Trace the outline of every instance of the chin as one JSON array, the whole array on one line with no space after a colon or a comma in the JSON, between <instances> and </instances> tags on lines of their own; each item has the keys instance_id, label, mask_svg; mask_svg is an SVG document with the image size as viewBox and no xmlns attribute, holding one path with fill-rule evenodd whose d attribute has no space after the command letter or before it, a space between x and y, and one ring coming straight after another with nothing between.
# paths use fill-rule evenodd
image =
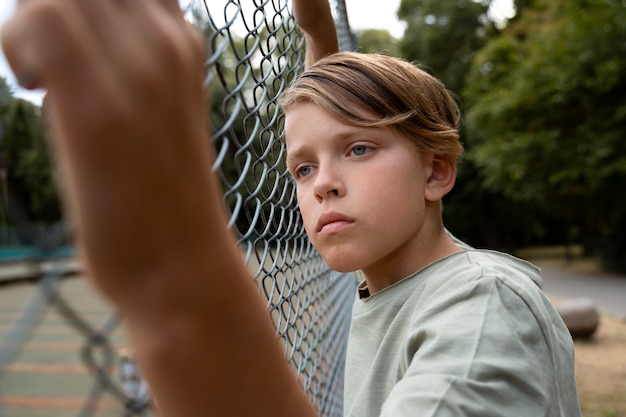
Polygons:
<instances>
[{"instance_id":1,"label":"chin","mask_svg":"<svg viewBox=\"0 0 626 417\"><path fill-rule=\"evenodd\" d=\"M331 268L333 270L337 272L344 273L351 273L360 270L360 268L349 267L341 265L339 266L333 266L333 265L329 263L329 265Z\"/></svg>"},{"instance_id":2,"label":"chin","mask_svg":"<svg viewBox=\"0 0 626 417\"><path fill-rule=\"evenodd\" d=\"M357 271L363 268L363 264L359 262L355 262L355 257L348 255L339 256L335 254L331 256L326 256L325 257L323 253L322 256L328 265L335 271L343 273L348 273Z\"/></svg>"},{"instance_id":3,"label":"chin","mask_svg":"<svg viewBox=\"0 0 626 417\"><path fill-rule=\"evenodd\" d=\"M326 242L312 242L317 251L328 265L335 271L343 273L348 273L360 270L367 266L369 258L360 247L356 246L350 242L333 242L329 244Z\"/></svg>"}]
</instances>

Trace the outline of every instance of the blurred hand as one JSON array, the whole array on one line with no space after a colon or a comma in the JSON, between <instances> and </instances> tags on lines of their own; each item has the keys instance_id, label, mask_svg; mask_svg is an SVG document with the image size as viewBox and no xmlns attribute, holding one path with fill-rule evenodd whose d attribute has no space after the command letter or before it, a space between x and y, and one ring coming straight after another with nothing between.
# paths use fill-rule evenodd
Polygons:
<instances>
[{"instance_id":1,"label":"blurred hand","mask_svg":"<svg viewBox=\"0 0 626 417\"><path fill-rule=\"evenodd\" d=\"M331 28L325 26L328 22L328 17L332 15L330 5L328 0L293 0L293 13L300 28L304 33L313 34L319 32L325 32Z\"/></svg>"},{"instance_id":2,"label":"blurred hand","mask_svg":"<svg viewBox=\"0 0 626 417\"><path fill-rule=\"evenodd\" d=\"M338 51L338 43L334 21L328 0L293 0L293 12L299 27L305 35L306 43L306 54L305 67L308 68L318 60L323 57Z\"/></svg>"},{"instance_id":3,"label":"blurred hand","mask_svg":"<svg viewBox=\"0 0 626 417\"><path fill-rule=\"evenodd\" d=\"M2 27L2 42L6 56L18 79L28 88L42 87L48 90L47 104L57 165L60 171L62 194L79 249L83 249L86 263L101 288L109 295L123 291L124 280L130 271L139 272L150 266L166 247L180 243L179 251L201 233L212 232L197 226L197 219L211 213L210 202L196 197L215 188L211 177L207 119L203 88L203 48L194 30L184 19L176 0L18 0L15 16Z\"/></svg>"}]
</instances>

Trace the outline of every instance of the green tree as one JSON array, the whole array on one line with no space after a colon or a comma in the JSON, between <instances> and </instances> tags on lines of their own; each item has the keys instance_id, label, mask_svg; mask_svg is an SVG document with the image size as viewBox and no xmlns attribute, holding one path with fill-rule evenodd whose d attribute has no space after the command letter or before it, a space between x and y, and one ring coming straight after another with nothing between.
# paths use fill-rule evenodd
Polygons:
<instances>
[{"instance_id":1,"label":"green tree","mask_svg":"<svg viewBox=\"0 0 626 417\"><path fill-rule=\"evenodd\" d=\"M537 0L500 36L492 40L476 57L463 94L466 100L468 140L470 147L467 157L477 166L485 187L517 202L529 204L549 215L558 214L558 218L568 225L568 231L572 238L581 234L586 243L599 240L604 258L611 267L626 268L626 242L620 235L626 225L626 198L621 191L626 184L626 89L626 4L616 0L591 0L571 2L564 0ZM608 248L622 256L611 255Z\"/></svg>"},{"instance_id":2,"label":"green tree","mask_svg":"<svg viewBox=\"0 0 626 417\"><path fill-rule=\"evenodd\" d=\"M403 0L397 15L408 24L404 37L400 42L401 55L409 60L417 62L440 79L458 97L464 114L467 106L462 92L475 55L489 39L498 35L498 25L490 19L488 12L491 2L487 0L482 1L462 0ZM451 231L469 243L476 246L511 250L529 240L528 231L535 227L525 224L524 209L521 205L496 192L485 189L475 164L470 160L465 160L460 167L456 186L445 199L444 221ZM465 138L464 125L461 125L461 135L466 148L470 147Z\"/></svg>"},{"instance_id":3,"label":"green tree","mask_svg":"<svg viewBox=\"0 0 626 417\"><path fill-rule=\"evenodd\" d=\"M0 77L0 147L4 140L4 134L6 127L8 117L7 116L10 105L13 100L13 93L5 77ZM6 190L7 162L4 154L0 152L0 225L5 226L8 222L7 218L6 197Z\"/></svg>"},{"instance_id":4,"label":"green tree","mask_svg":"<svg viewBox=\"0 0 626 417\"><path fill-rule=\"evenodd\" d=\"M0 116L4 116L6 109L11 101L13 100L13 93L11 87L9 86L5 77L0 76Z\"/></svg>"},{"instance_id":5,"label":"green tree","mask_svg":"<svg viewBox=\"0 0 626 417\"><path fill-rule=\"evenodd\" d=\"M5 179L2 192L3 210L6 214L5 219L8 224L18 229L20 244L34 245L41 236L34 224L53 224L61 218L60 208L45 137L41 108L23 99L11 99L3 115L4 126L0 152L4 163Z\"/></svg>"},{"instance_id":6,"label":"green tree","mask_svg":"<svg viewBox=\"0 0 626 417\"><path fill-rule=\"evenodd\" d=\"M495 27L487 16L490 0L477 1L469 0L402 0L398 12L398 17L407 23L404 37L400 42L400 49L402 56L409 60L418 62L426 67L450 89L456 93L460 93L464 84L464 78L471 65L475 52L483 46L489 35L494 32Z\"/></svg>"},{"instance_id":7,"label":"green tree","mask_svg":"<svg viewBox=\"0 0 626 417\"><path fill-rule=\"evenodd\" d=\"M358 51L366 53L380 53L397 57L402 56L399 47L399 41L386 30L380 29L367 29L356 33L357 37Z\"/></svg>"}]
</instances>

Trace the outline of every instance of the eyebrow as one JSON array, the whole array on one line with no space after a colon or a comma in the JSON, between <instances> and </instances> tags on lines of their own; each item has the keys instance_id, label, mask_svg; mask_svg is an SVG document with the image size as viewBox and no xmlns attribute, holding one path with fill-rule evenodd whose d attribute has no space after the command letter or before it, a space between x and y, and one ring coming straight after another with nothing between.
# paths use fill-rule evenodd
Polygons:
<instances>
[{"instance_id":1,"label":"eyebrow","mask_svg":"<svg viewBox=\"0 0 626 417\"><path fill-rule=\"evenodd\" d=\"M293 161L296 160L300 159L301 157L307 153L306 148L307 147L299 147L293 152L291 152L287 150L286 161L287 169L290 170L289 168L292 163L293 165Z\"/></svg>"},{"instance_id":2,"label":"eyebrow","mask_svg":"<svg viewBox=\"0 0 626 417\"><path fill-rule=\"evenodd\" d=\"M332 137L333 142L337 142L340 143L355 139L365 139L371 136L377 135L381 130L381 128L371 127L364 127L356 126L340 131ZM287 165L291 160L300 158L308 152L308 143L297 148L293 151L287 150Z\"/></svg>"}]
</instances>

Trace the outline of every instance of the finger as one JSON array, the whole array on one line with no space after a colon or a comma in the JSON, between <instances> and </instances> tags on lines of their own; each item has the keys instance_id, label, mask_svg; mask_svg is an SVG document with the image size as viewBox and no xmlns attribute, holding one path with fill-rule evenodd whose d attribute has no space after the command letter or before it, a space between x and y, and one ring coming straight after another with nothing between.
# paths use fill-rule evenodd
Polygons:
<instances>
[{"instance_id":1,"label":"finger","mask_svg":"<svg viewBox=\"0 0 626 417\"><path fill-rule=\"evenodd\" d=\"M91 62L85 57L92 54L94 39L88 26L80 16L75 7L67 7L67 2L61 2L53 0L40 0L33 2L29 0L28 4L20 9L2 28L2 45L8 62L20 83L28 88L42 87L47 88L53 80L72 79L82 71L85 62Z\"/></svg>"},{"instance_id":2,"label":"finger","mask_svg":"<svg viewBox=\"0 0 626 417\"><path fill-rule=\"evenodd\" d=\"M15 5L16 3L16 12L33 3L33 0L16 0Z\"/></svg>"},{"instance_id":3,"label":"finger","mask_svg":"<svg viewBox=\"0 0 626 417\"><path fill-rule=\"evenodd\" d=\"M156 2L160 3L165 9L172 13L178 14L182 14L182 12L177 0L156 0Z\"/></svg>"},{"instance_id":4,"label":"finger","mask_svg":"<svg viewBox=\"0 0 626 417\"><path fill-rule=\"evenodd\" d=\"M186 21L176 1L173 8L170 0L134 0L128 11L133 17L135 37L142 38L148 44L157 49L156 55L163 54L167 56L173 53L182 54L202 52L201 42L198 38L197 30Z\"/></svg>"}]
</instances>

